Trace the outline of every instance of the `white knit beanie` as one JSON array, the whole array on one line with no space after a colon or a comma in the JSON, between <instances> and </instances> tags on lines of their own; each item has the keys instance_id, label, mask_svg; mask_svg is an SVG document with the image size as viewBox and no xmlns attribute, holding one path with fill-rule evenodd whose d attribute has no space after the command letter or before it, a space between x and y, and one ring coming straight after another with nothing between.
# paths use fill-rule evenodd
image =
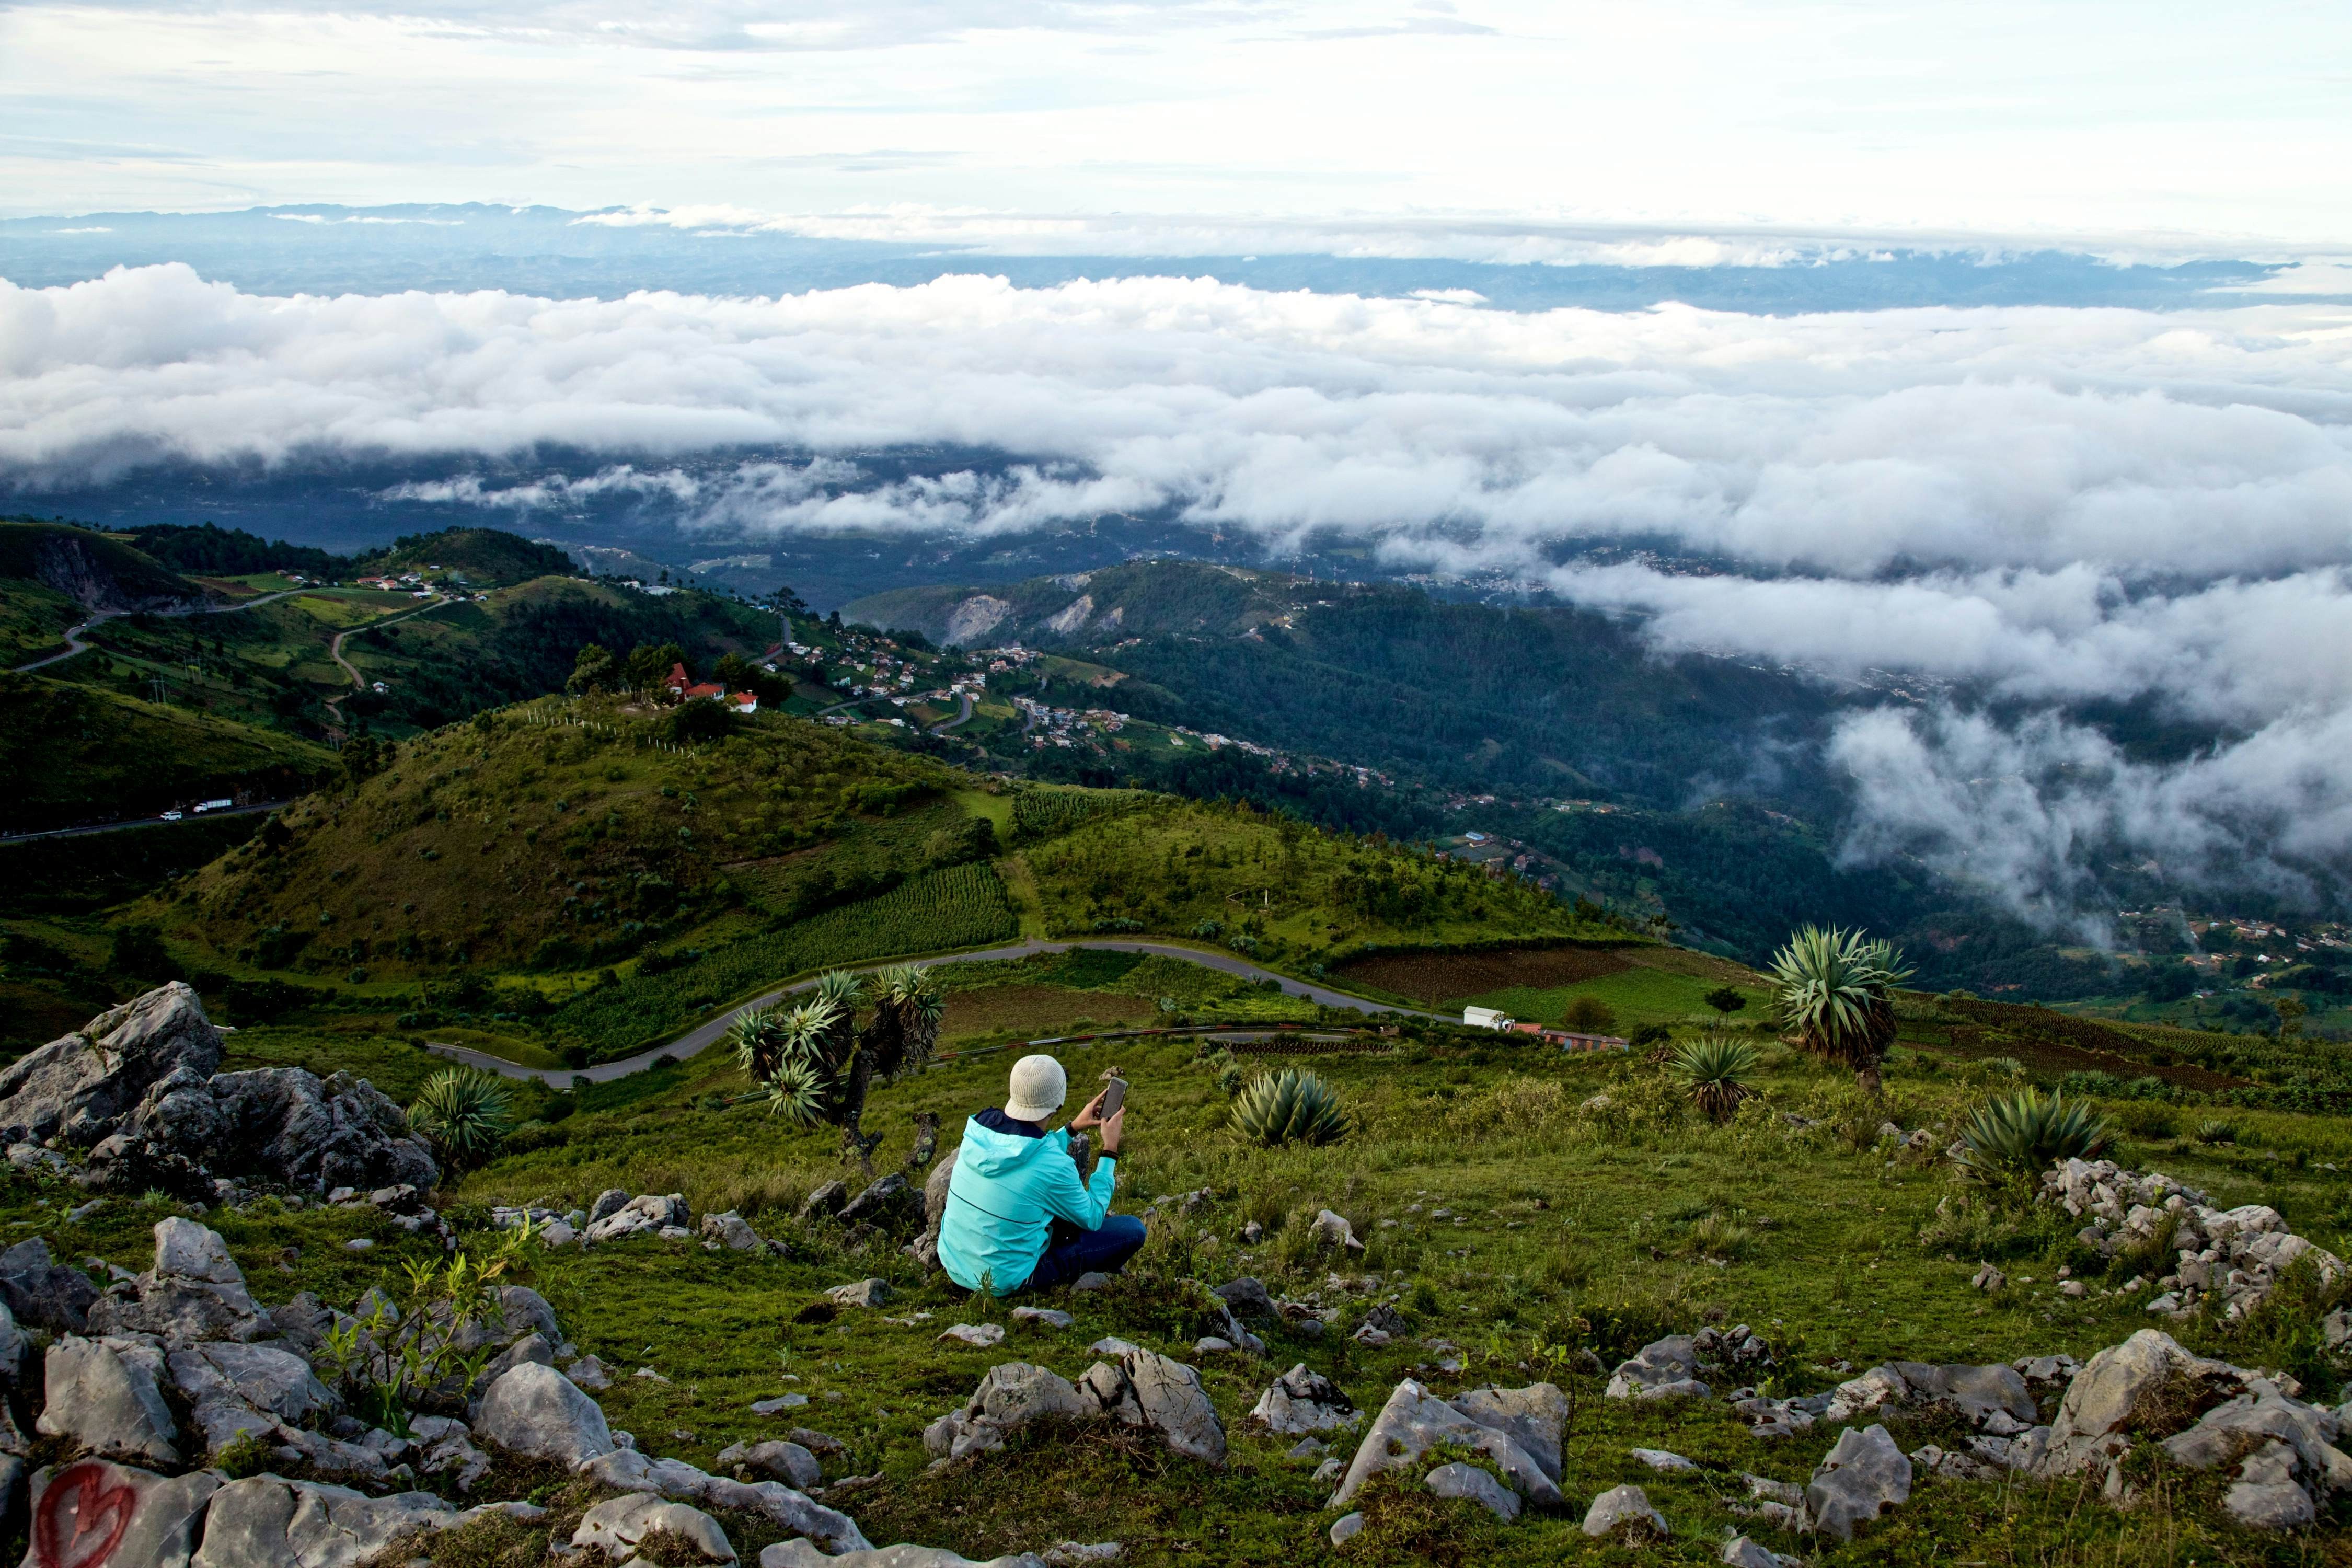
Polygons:
<instances>
[{"instance_id":1,"label":"white knit beanie","mask_svg":"<svg viewBox=\"0 0 2352 1568\"><path fill-rule=\"evenodd\" d=\"M1050 1055L1028 1055L1016 1063L1010 1075L1010 1092L1003 1113L1017 1121L1041 1121L1056 1113L1066 1102L1067 1092L1066 1076L1061 1064Z\"/></svg>"}]
</instances>

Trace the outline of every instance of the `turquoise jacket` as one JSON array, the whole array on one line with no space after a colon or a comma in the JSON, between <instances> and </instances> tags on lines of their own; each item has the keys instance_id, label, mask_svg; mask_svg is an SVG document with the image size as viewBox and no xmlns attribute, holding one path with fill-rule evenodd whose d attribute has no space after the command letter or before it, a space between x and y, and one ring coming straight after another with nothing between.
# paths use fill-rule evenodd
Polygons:
<instances>
[{"instance_id":1,"label":"turquoise jacket","mask_svg":"<svg viewBox=\"0 0 2352 1568\"><path fill-rule=\"evenodd\" d=\"M1105 1154L1099 1159L1090 1183L1082 1183L1068 1150L1068 1131L1059 1129L1038 1135L990 1127L982 1116L1003 1127L1025 1128L994 1110L969 1119L950 1180L939 1240L939 1259L950 1277L965 1289L979 1289L985 1276L994 1295L1008 1295L1026 1282L1045 1249L1053 1219L1059 1217L1089 1231L1098 1229L1109 1209L1115 1185L1116 1155Z\"/></svg>"}]
</instances>

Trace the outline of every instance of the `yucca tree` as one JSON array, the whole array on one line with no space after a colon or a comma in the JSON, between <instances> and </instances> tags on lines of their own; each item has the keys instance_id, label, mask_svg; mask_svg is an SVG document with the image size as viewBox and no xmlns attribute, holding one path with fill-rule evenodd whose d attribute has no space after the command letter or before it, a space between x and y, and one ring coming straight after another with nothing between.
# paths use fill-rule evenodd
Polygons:
<instances>
[{"instance_id":1,"label":"yucca tree","mask_svg":"<svg viewBox=\"0 0 2352 1568\"><path fill-rule=\"evenodd\" d=\"M2095 1158L2112 1142L2104 1121L2080 1102L2069 1103L2061 1093L2044 1097L2031 1086L2007 1097L1995 1098L1975 1111L1961 1128L1960 1137L1967 1149L1963 1162L1979 1180L1991 1181L2011 1178L2031 1183L2054 1164L2072 1158Z\"/></svg>"},{"instance_id":2,"label":"yucca tree","mask_svg":"<svg viewBox=\"0 0 2352 1568\"><path fill-rule=\"evenodd\" d=\"M1757 1052L1748 1041L1720 1037L1702 1037L1676 1045L1667 1064L1670 1074L1685 1085L1699 1110L1719 1124L1731 1119L1741 1102L1754 1092L1747 1080L1756 1068Z\"/></svg>"},{"instance_id":3,"label":"yucca tree","mask_svg":"<svg viewBox=\"0 0 2352 1568\"><path fill-rule=\"evenodd\" d=\"M926 1063L936 1042L944 1009L943 993L928 970L912 965L893 967L872 978L844 970L822 974L805 1001L787 1009L751 1010L740 1016L730 1036L740 1066L768 1090L770 1111L804 1128L829 1123L842 1130L844 1158L855 1156L871 1176L871 1155L882 1135L865 1131L862 1121L870 1088L877 1077L887 1082ZM856 1014L870 1004L873 1011L861 1030Z\"/></svg>"},{"instance_id":4,"label":"yucca tree","mask_svg":"<svg viewBox=\"0 0 2352 1568\"><path fill-rule=\"evenodd\" d=\"M1880 1066L1896 1031L1892 990L1911 973L1889 942L1867 939L1862 931L1807 926L1799 931L1774 958L1770 972L1775 1013L1801 1047L1828 1062L1853 1068L1860 1087L1875 1098L1881 1092Z\"/></svg>"}]
</instances>

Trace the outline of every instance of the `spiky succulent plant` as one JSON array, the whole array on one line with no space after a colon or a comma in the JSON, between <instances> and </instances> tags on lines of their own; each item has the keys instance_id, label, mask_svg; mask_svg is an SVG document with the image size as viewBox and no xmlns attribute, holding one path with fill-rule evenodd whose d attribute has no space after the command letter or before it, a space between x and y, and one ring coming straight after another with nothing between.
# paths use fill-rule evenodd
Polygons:
<instances>
[{"instance_id":1,"label":"spiky succulent plant","mask_svg":"<svg viewBox=\"0 0 2352 1568\"><path fill-rule=\"evenodd\" d=\"M806 1061L788 1061L766 1081L770 1112L799 1127L814 1127L825 1121L831 1100L830 1084L815 1068Z\"/></svg>"},{"instance_id":2,"label":"spiky succulent plant","mask_svg":"<svg viewBox=\"0 0 2352 1568\"><path fill-rule=\"evenodd\" d=\"M1349 1123L1336 1091L1317 1075L1286 1068L1272 1074L1261 1075L1244 1087L1234 1102L1231 1119L1235 1129L1253 1142L1270 1147L1297 1142L1317 1146L1334 1142L1345 1135Z\"/></svg>"},{"instance_id":3,"label":"spiky succulent plant","mask_svg":"<svg viewBox=\"0 0 2352 1568\"><path fill-rule=\"evenodd\" d=\"M489 1073L471 1068L451 1068L436 1074L425 1083L407 1112L408 1126L450 1167L464 1167L488 1158L514 1126L509 1091L503 1081Z\"/></svg>"},{"instance_id":4,"label":"spiky succulent plant","mask_svg":"<svg viewBox=\"0 0 2352 1568\"><path fill-rule=\"evenodd\" d=\"M1866 938L1862 931L1807 927L1797 932L1774 958L1770 973L1774 1010L1803 1048L1828 1062L1853 1068L1862 1088L1875 1095L1879 1087L1879 1066L1897 1030L1891 992L1910 973L1889 943Z\"/></svg>"},{"instance_id":5,"label":"spiky succulent plant","mask_svg":"<svg viewBox=\"0 0 2352 1568\"><path fill-rule=\"evenodd\" d=\"M2031 1087L1990 1100L1970 1115L1959 1132L1966 1150L1962 1162L1981 1180L2015 1179L2031 1182L2055 1163L2072 1158L2095 1157L2112 1142L2104 1122L2081 1102L2068 1103L2061 1093L2045 1097Z\"/></svg>"},{"instance_id":6,"label":"spiky succulent plant","mask_svg":"<svg viewBox=\"0 0 2352 1568\"><path fill-rule=\"evenodd\" d=\"M1698 1110L1717 1123L1730 1120L1740 1103L1754 1092L1747 1081L1756 1068L1757 1052L1748 1041L1723 1037L1699 1037L1675 1046L1666 1066L1671 1075L1685 1086Z\"/></svg>"}]
</instances>

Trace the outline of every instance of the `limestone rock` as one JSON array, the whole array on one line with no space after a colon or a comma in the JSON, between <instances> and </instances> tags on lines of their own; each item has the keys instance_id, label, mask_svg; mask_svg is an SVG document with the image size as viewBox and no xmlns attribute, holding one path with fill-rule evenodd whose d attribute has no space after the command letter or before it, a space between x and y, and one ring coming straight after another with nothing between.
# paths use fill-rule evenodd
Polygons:
<instances>
[{"instance_id":1,"label":"limestone rock","mask_svg":"<svg viewBox=\"0 0 2352 1568\"><path fill-rule=\"evenodd\" d=\"M2251 1452L2275 1441L2290 1449L2305 1477L2323 1490L2352 1490L2352 1459L2333 1445L2341 1429L2335 1413L2287 1397L2264 1380L2258 1392L2249 1392L2205 1412L2195 1425L2162 1441L2160 1446L2170 1459L2192 1468L2213 1469L2236 1462Z\"/></svg>"},{"instance_id":2,"label":"limestone rock","mask_svg":"<svg viewBox=\"0 0 2352 1568\"><path fill-rule=\"evenodd\" d=\"M2253 1529L2284 1531L2302 1528L2315 1520L2315 1507L2308 1492L2294 1481L2296 1457L2285 1444L2273 1442L2247 1456L2241 1468L2240 1479L2224 1493L2223 1508L2241 1523Z\"/></svg>"},{"instance_id":3,"label":"limestone rock","mask_svg":"<svg viewBox=\"0 0 2352 1568\"><path fill-rule=\"evenodd\" d=\"M845 1183L837 1179L824 1183L809 1193L798 1211L798 1217L804 1222L812 1220L836 1217L848 1199L848 1190ZM602 1215L592 1215L592 1221Z\"/></svg>"},{"instance_id":4,"label":"limestone rock","mask_svg":"<svg viewBox=\"0 0 2352 1568\"><path fill-rule=\"evenodd\" d=\"M601 1218L593 1219L583 1234L583 1243L600 1243L684 1226L691 1215L682 1194L646 1195L631 1198Z\"/></svg>"},{"instance_id":5,"label":"limestone rock","mask_svg":"<svg viewBox=\"0 0 2352 1568\"><path fill-rule=\"evenodd\" d=\"M525 1363L508 1371L486 1392L475 1430L478 1436L511 1451L531 1457L552 1458L573 1467L614 1449L614 1443L601 1408L560 1372L535 1363Z\"/></svg>"},{"instance_id":6,"label":"limestone rock","mask_svg":"<svg viewBox=\"0 0 2352 1568\"><path fill-rule=\"evenodd\" d=\"M0 1304L5 1304L16 1322L61 1332L83 1333L88 1328L88 1313L100 1294L87 1274L79 1269L55 1264L45 1238L35 1237L0 1252Z\"/></svg>"},{"instance_id":7,"label":"limestone rock","mask_svg":"<svg viewBox=\"0 0 2352 1568\"><path fill-rule=\"evenodd\" d=\"M940 1418L925 1433L926 1448L935 1456L953 1458L1002 1447L1004 1435L1045 1415L1074 1420L1088 1419L1102 1414L1097 1403L1082 1395L1073 1384L1045 1368L1011 1362L990 1369L964 1406Z\"/></svg>"},{"instance_id":8,"label":"limestone rock","mask_svg":"<svg viewBox=\"0 0 2352 1568\"><path fill-rule=\"evenodd\" d=\"M1328 1534L1333 1547L1342 1545L1360 1532L1366 1522L1364 1516L1360 1511L1350 1511L1333 1522Z\"/></svg>"},{"instance_id":9,"label":"limestone rock","mask_svg":"<svg viewBox=\"0 0 2352 1568\"><path fill-rule=\"evenodd\" d=\"M1002 1324L971 1324L959 1323L951 1326L937 1337L941 1341L956 1341L976 1348L991 1348L1003 1342L1005 1331Z\"/></svg>"},{"instance_id":10,"label":"limestone rock","mask_svg":"<svg viewBox=\"0 0 2352 1568\"><path fill-rule=\"evenodd\" d=\"M1365 1245L1355 1237L1349 1221L1330 1209L1323 1209L1310 1225L1310 1233L1319 1241L1350 1250L1362 1251Z\"/></svg>"},{"instance_id":11,"label":"limestone rock","mask_svg":"<svg viewBox=\"0 0 2352 1568\"><path fill-rule=\"evenodd\" d=\"M775 1480L750 1483L710 1475L679 1459L653 1459L625 1447L593 1458L579 1467L579 1475L598 1484L634 1493L648 1493L675 1501L698 1503L710 1508L761 1515L781 1527L814 1539L831 1553L864 1550L870 1545L853 1520Z\"/></svg>"},{"instance_id":12,"label":"limestone rock","mask_svg":"<svg viewBox=\"0 0 2352 1568\"><path fill-rule=\"evenodd\" d=\"M0 1072L0 1143L39 1143L53 1137L75 1145L92 1145L115 1131L153 1083L184 1068L201 1081L217 1070L223 1049L220 1035L210 1024L194 990L176 981L98 1016L76 1031L33 1051Z\"/></svg>"},{"instance_id":13,"label":"limestone rock","mask_svg":"<svg viewBox=\"0 0 2352 1568\"><path fill-rule=\"evenodd\" d=\"M1551 1383L1538 1383L1513 1390L1491 1386L1466 1391L1454 1396L1448 1403L1480 1425L1506 1433L1555 1483L1560 1479L1561 1444L1570 1407L1565 1394Z\"/></svg>"},{"instance_id":14,"label":"limestone rock","mask_svg":"<svg viewBox=\"0 0 2352 1568\"><path fill-rule=\"evenodd\" d=\"M2060 1477L2112 1459L2128 1446L2125 1431L2140 1427L2142 1411L2177 1382L2186 1383L2201 1393L2227 1397L2244 1392L2245 1374L2226 1363L2193 1355L2162 1331L2141 1329L2124 1342L2098 1352L2069 1384L2053 1427L2041 1473Z\"/></svg>"},{"instance_id":15,"label":"limestone rock","mask_svg":"<svg viewBox=\"0 0 2352 1568\"><path fill-rule=\"evenodd\" d=\"M1213 1293L1223 1300L1232 1313L1244 1319L1274 1320L1278 1316L1275 1301L1264 1283L1255 1277L1242 1276L1223 1285L1213 1288Z\"/></svg>"},{"instance_id":16,"label":"limestone rock","mask_svg":"<svg viewBox=\"0 0 2352 1568\"><path fill-rule=\"evenodd\" d=\"M630 1201L631 1194L623 1189L607 1189L601 1193L592 1205L586 1215L586 1225L593 1225L617 1211Z\"/></svg>"},{"instance_id":17,"label":"limestone rock","mask_svg":"<svg viewBox=\"0 0 2352 1568\"><path fill-rule=\"evenodd\" d=\"M214 1175L226 1171L315 1192L348 1184L363 1192L402 1188L426 1190L438 1183L439 1170L424 1142L411 1134L401 1109L366 1080L341 1071L322 1079L306 1069L289 1066L202 1077L187 1067L152 1085L121 1126L91 1151L90 1182L100 1188L133 1192L157 1186L185 1193L209 1194Z\"/></svg>"},{"instance_id":18,"label":"limestone rock","mask_svg":"<svg viewBox=\"0 0 2352 1568\"><path fill-rule=\"evenodd\" d=\"M837 1217L845 1225L872 1224L886 1231L899 1234L913 1229L921 1209L920 1196L910 1186L904 1175L894 1172L877 1180L840 1207Z\"/></svg>"},{"instance_id":19,"label":"limestone rock","mask_svg":"<svg viewBox=\"0 0 2352 1568\"><path fill-rule=\"evenodd\" d=\"M250 1341L273 1334L275 1324L250 1295L241 1272L219 1234L186 1218L173 1216L156 1223L153 1268L136 1278L127 1293L110 1293L91 1308L91 1329L106 1334L148 1333L173 1346L214 1340Z\"/></svg>"},{"instance_id":20,"label":"limestone rock","mask_svg":"<svg viewBox=\"0 0 2352 1568\"><path fill-rule=\"evenodd\" d=\"M1308 1370L1303 1363L1296 1364L1265 1390L1250 1413L1250 1418L1275 1435L1293 1435L1354 1427L1362 1417L1336 1384Z\"/></svg>"},{"instance_id":21,"label":"limestone rock","mask_svg":"<svg viewBox=\"0 0 2352 1568\"><path fill-rule=\"evenodd\" d=\"M1071 1313L1063 1310L1028 1306L1018 1306L1012 1309L1010 1315L1015 1322L1032 1329L1065 1330L1073 1326L1075 1319Z\"/></svg>"},{"instance_id":22,"label":"limestone rock","mask_svg":"<svg viewBox=\"0 0 2352 1568\"><path fill-rule=\"evenodd\" d=\"M193 1568L352 1568L409 1533L443 1529L459 1522L461 1517L448 1504L429 1493L409 1492L376 1499L344 1487L264 1475L229 1483L213 1495Z\"/></svg>"},{"instance_id":23,"label":"limestone rock","mask_svg":"<svg viewBox=\"0 0 2352 1568\"><path fill-rule=\"evenodd\" d=\"M755 1472L768 1479L781 1480L804 1492L823 1485L822 1467L814 1455L798 1443L782 1440L769 1440L752 1444L737 1443L718 1454L715 1463L723 1470Z\"/></svg>"},{"instance_id":24,"label":"limestone rock","mask_svg":"<svg viewBox=\"0 0 2352 1568\"><path fill-rule=\"evenodd\" d=\"M1629 1449L1630 1457L1651 1468L1664 1473L1694 1472L1699 1468L1685 1457L1665 1450L1637 1447Z\"/></svg>"},{"instance_id":25,"label":"limestone rock","mask_svg":"<svg viewBox=\"0 0 2352 1568\"><path fill-rule=\"evenodd\" d=\"M1744 1535L1737 1535L1727 1541L1719 1558L1722 1563L1735 1568L1802 1568L1801 1559L1773 1552Z\"/></svg>"},{"instance_id":26,"label":"limestone rock","mask_svg":"<svg viewBox=\"0 0 2352 1568\"><path fill-rule=\"evenodd\" d=\"M689 1505L665 1500L650 1493L635 1493L605 1500L588 1510L570 1538L574 1552L595 1548L615 1562L633 1557L637 1542L659 1531L686 1541L706 1562L730 1563L737 1560L736 1551L716 1521Z\"/></svg>"},{"instance_id":27,"label":"limestone rock","mask_svg":"<svg viewBox=\"0 0 2352 1568\"><path fill-rule=\"evenodd\" d=\"M765 1249L766 1243L737 1212L730 1211L722 1214L706 1215L701 1223L701 1234L708 1240L715 1241L728 1249L740 1251L760 1251Z\"/></svg>"},{"instance_id":28,"label":"limestone rock","mask_svg":"<svg viewBox=\"0 0 2352 1568\"><path fill-rule=\"evenodd\" d=\"M1484 1424L1473 1415L1433 1396L1419 1384L1408 1379L1398 1385L1367 1431L1328 1506L1343 1507L1373 1474L1414 1464L1430 1447L1445 1441L1474 1448L1495 1460L1510 1484L1528 1501L1549 1508L1561 1507L1565 1501L1556 1479L1507 1431Z\"/></svg>"},{"instance_id":29,"label":"limestone rock","mask_svg":"<svg viewBox=\"0 0 2352 1568\"><path fill-rule=\"evenodd\" d=\"M917 1237L903 1249L926 1268L936 1267L939 1237L955 1166L960 1152L960 1148L948 1152L932 1168L925 1183L922 1193L923 1226Z\"/></svg>"},{"instance_id":30,"label":"limestone rock","mask_svg":"<svg viewBox=\"0 0 2352 1568\"><path fill-rule=\"evenodd\" d=\"M1423 1479L1424 1488L1434 1497L1474 1500L1505 1521L1516 1521L1523 1506L1518 1496L1482 1468L1454 1461L1433 1468Z\"/></svg>"},{"instance_id":31,"label":"limestone rock","mask_svg":"<svg viewBox=\"0 0 2352 1568\"><path fill-rule=\"evenodd\" d=\"M1699 1356L1692 1335L1673 1335L1647 1344L1635 1356L1619 1364L1604 1391L1608 1398L1629 1398L1677 1394L1705 1398L1711 1390L1698 1379Z\"/></svg>"},{"instance_id":32,"label":"limestone rock","mask_svg":"<svg viewBox=\"0 0 2352 1568\"><path fill-rule=\"evenodd\" d=\"M1850 1542L1856 1525L1876 1519L1885 1509L1902 1505L1908 1500L1913 1477L1912 1465L1883 1425L1863 1429L1847 1427L1815 1471L1806 1491L1807 1511L1816 1530Z\"/></svg>"},{"instance_id":33,"label":"limestone rock","mask_svg":"<svg viewBox=\"0 0 2352 1568\"><path fill-rule=\"evenodd\" d=\"M894 1294L887 1281L877 1277L861 1280L828 1289L824 1293L827 1299L840 1306L877 1309L887 1305Z\"/></svg>"},{"instance_id":34,"label":"limestone rock","mask_svg":"<svg viewBox=\"0 0 2352 1568\"><path fill-rule=\"evenodd\" d=\"M1580 1529L1589 1537L1601 1538L1625 1532L1639 1538L1664 1537L1671 1533L1664 1520L1650 1502L1641 1487L1625 1483L1600 1494L1591 1505Z\"/></svg>"},{"instance_id":35,"label":"limestone rock","mask_svg":"<svg viewBox=\"0 0 2352 1568\"><path fill-rule=\"evenodd\" d=\"M115 1345L68 1334L47 1349L45 1370L47 1403L36 1425L45 1436L70 1438L95 1457L158 1467L177 1467L179 1428L163 1397L154 1373L142 1358L121 1353Z\"/></svg>"},{"instance_id":36,"label":"limestone rock","mask_svg":"<svg viewBox=\"0 0 2352 1568\"><path fill-rule=\"evenodd\" d=\"M1041 1557L1025 1552L982 1562L968 1559L946 1549L904 1544L853 1551L838 1555L827 1555L808 1541L795 1539L766 1546L759 1559L759 1568L1048 1568Z\"/></svg>"},{"instance_id":37,"label":"limestone rock","mask_svg":"<svg viewBox=\"0 0 2352 1568\"><path fill-rule=\"evenodd\" d=\"M205 1519L206 1504L221 1485L219 1477L202 1470L171 1479L142 1469L86 1458L61 1468L43 1468L30 1479L30 1500L37 1540L26 1561L37 1568L48 1568L39 1558L42 1540L51 1540L48 1559L61 1565L76 1563L69 1544L77 1535L110 1533L115 1515L124 1517L123 1531L106 1563L161 1568L188 1568ZM41 1535L39 1521L54 1518L56 1539ZM61 1489L63 1496L52 1499L52 1489Z\"/></svg>"},{"instance_id":38,"label":"limestone rock","mask_svg":"<svg viewBox=\"0 0 2352 1568\"><path fill-rule=\"evenodd\" d=\"M1173 1451L1221 1467L1225 1460L1226 1438L1220 1421L1193 1368L1147 1350L1136 1349L1123 1358L1122 1367L1148 1428L1156 1433Z\"/></svg>"}]
</instances>

